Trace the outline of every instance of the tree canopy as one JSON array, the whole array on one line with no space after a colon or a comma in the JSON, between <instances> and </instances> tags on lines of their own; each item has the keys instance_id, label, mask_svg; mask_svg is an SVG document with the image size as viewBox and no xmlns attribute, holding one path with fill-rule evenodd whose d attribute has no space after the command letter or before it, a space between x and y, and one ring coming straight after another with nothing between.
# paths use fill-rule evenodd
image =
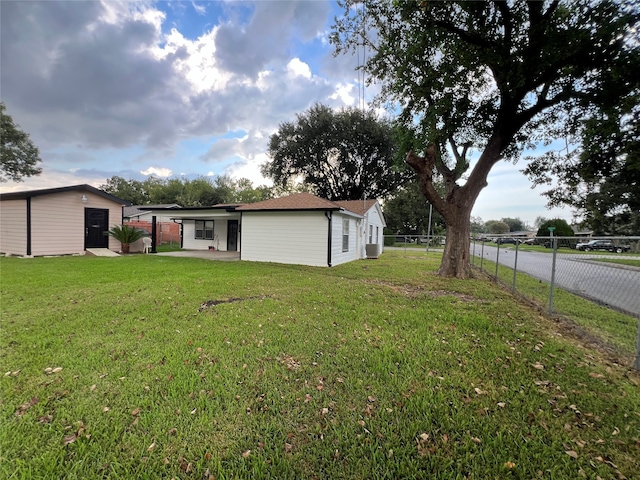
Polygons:
<instances>
[{"instance_id":1,"label":"tree canopy","mask_svg":"<svg viewBox=\"0 0 640 480\"><path fill-rule=\"evenodd\" d=\"M504 217L500 221L508 225L509 229L508 231L511 232L522 231L526 229L526 225L525 224L520 218L516 218Z\"/></svg>"},{"instance_id":2,"label":"tree canopy","mask_svg":"<svg viewBox=\"0 0 640 480\"><path fill-rule=\"evenodd\" d=\"M0 182L13 181L22 181L23 177L28 177L40 174L42 169L36 165L41 162L38 148L32 142L29 135L20 129L19 125L15 124L11 116L6 113L6 107L4 103L0 101Z\"/></svg>"},{"instance_id":3,"label":"tree canopy","mask_svg":"<svg viewBox=\"0 0 640 480\"><path fill-rule=\"evenodd\" d=\"M352 51L365 44L371 51L363 68L381 87L380 99L401 108L400 120L409 128L414 128L423 143L422 150L408 152L406 161L418 174L422 193L444 217L447 225L447 241L439 274L447 276L472 277L469 257L470 215L478 195L487 184L487 176L496 163L503 160L516 162L525 150L563 136L567 126L574 123L574 118L588 118L595 100L605 95L616 95L609 78L640 55L640 44L637 40L639 13L632 5L610 0L491 1L420 2L409 0L366 2L366 8L353 8L354 1L344 0L345 15L336 21L332 36L337 53ZM442 195L433 187L433 179L443 177L446 192Z\"/></svg>"},{"instance_id":4,"label":"tree canopy","mask_svg":"<svg viewBox=\"0 0 640 480\"><path fill-rule=\"evenodd\" d=\"M591 227L596 234L631 235L640 231L640 74L640 60L637 56L624 63L616 65L617 70L610 75L607 93L596 98L589 115L583 118L576 118L568 130L565 149L533 159L524 172L537 184L555 184L545 194L549 200L549 206L569 206L583 219L582 224Z\"/></svg>"},{"instance_id":5,"label":"tree canopy","mask_svg":"<svg viewBox=\"0 0 640 480\"><path fill-rule=\"evenodd\" d=\"M536 236L541 237L547 237L551 236L551 232L548 227L554 227L553 236L560 237L574 236L575 234L573 230L569 225L564 219L552 219L546 221L539 226Z\"/></svg>"},{"instance_id":6,"label":"tree canopy","mask_svg":"<svg viewBox=\"0 0 640 480\"><path fill-rule=\"evenodd\" d=\"M236 180L223 174L212 179L208 177L199 177L194 179L180 178L161 179L153 176L141 181L132 179L128 180L117 176L109 178L106 184L99 187L105 191L130 202L135 205L156 204L178 204L184 207L193 207L210 206L222 203L251 203L271 198L272 194L271 189L264 186L254 187L251 181L245 178Z\"/></svg>"},{"instance_id":7,"label":"tree canopy","mask_svg":"<svg viewBox=\"0 0 640 480\"><path fill-rule=\"evenodd\" d=\"M366 112L353 108L346 108L336 111L325 105L316 104L307 111L297 115L296 122L282 122L277 133L271 135L268 150L271 161L262 166L262 174L273 180L276 186L283 187L299 181L310 187L314 194L330 200L355 200L365 198L385 198L408 179L409 173L396 165L397 150L391 123L377 118L372 112Z\"/></svg>"},{"instance_id":8,"label":"tree canopy","mask_svg":"<svg viewBox=\"0 0 640 480\"><path fill-rule=\"evenodd\" d=\"M494 220L490 220L485 223L485 232L493 234L501 234L508 233L510 230L508 224L502 221Z\"/></svg>"}]
</instances>

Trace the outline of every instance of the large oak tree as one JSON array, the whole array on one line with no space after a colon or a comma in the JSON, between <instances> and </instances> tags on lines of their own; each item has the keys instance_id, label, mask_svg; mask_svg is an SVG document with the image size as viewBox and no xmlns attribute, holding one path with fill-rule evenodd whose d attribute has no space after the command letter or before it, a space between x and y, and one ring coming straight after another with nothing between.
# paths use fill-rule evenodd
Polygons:
<instances>
[{"instance_id":1,"label":"large oak tree","mask_svg":"<svg viewBox=\"0 0 640 480\"><path fill-rule=\"evenodd\" d=\"M392 125L387 121L379 119L372 113L353 108L334 110L327 105L316 104L307 111L297 115L296 121L282 123L277 132L271 136L268 149L271 160L263 165L262 174L272 179L276 187L283 188L298 181L306 185L317 195L330 200L355 200L365 198L384 198L393 192L409 178L408 172L396 165L397 148Z\"/></svg>"},{"instance_id":2,"label":"large oak tree","mask_svg":"<svg viewBox=\"0 0 640 480\"><path fill-rule=\"evenodd\" d=\"M609 84L608 79L620 64L628 63L640 53L637 39L638 11L633 4L609 0L580 0L444 2L406 0L365 2L365 8L355 6L358 2L346 0L344 16L336 20L332 37L337 54L365 47L371 49L363 69L381 85L381 100L395 101L401 110L400 119L409 127L414 128L424 141L422 151L409 151L405 160L418 174L422 193L444 217L447 225L447 241L439 274L464 278L472 276L469 253L471 211L479 194L486 185L489 172L500 161L517 161L524 150L563 136L567 122L587 114L590 100L598 97ZM443 177L446 192L441 196L432 184L436 177Z\"/></svg>"}]
</instances>

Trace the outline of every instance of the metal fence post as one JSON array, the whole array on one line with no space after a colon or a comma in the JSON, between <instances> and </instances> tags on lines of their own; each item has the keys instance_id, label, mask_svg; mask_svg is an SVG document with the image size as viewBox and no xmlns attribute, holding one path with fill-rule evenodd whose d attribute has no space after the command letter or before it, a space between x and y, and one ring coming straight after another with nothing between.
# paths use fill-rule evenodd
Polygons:
<instances>
[{"instance_id":1,"label":"metal fence post","mask_svg":"<svg viewBox=\"0 0 640 480\"><path fill-rule=\"evenodd\" d=\"M634 366L635 369L640 371L640 313L638 316L637 343L636 350L636 356Z\"/></svg>"},{"instance_id":2,"label":"metal fence post","mask_svg":"<svg viewBox=\"0 0 640 480\"><path fill-rule=\"evenodd\" d=\"M555 279L556 268L557 246L557 239L558 238L554 237L551 239L552 243L553 252L552 263L551 282L550 286L549 307L548 311L551 315L553 312L554 293Z\"/></svg>"},{"instance_id":3,"label":"metal fence post","mask_svg":"<svg viewBox=\"0 0 640 480\"><path fill-rule=\"evenodd\" d=\"M498 271L499 263L500 245L502 244L498 244L497 247L496 260L496 264L495 275L496 281L498 278Z\"/></svg>"},{"instance_id":4,"label":"metal fence post","mask_svg":"<svg viewBox=\"0 0 640 480\"><path fill-rule=\"evenodd\" d=\"M481 255L480 270L483 271L484 252L484 248L485 244L483 240L481 250Z\"/></svg>"},{"instance_id":5,"label":"metal fence post","mask_svg":"<svg viewBox=\"0 0 640 480\"><path fill-rule=\"evenodd\" d=\"M517 264L518 259L519 243L517 239L516 242L516 248L514 264L513 271L513 275L512 290L515 291L516 289L516 284Z\"/></svg>"},{"instance_id":6,"label":"metal fence post","mask_svg":"<svg viewBox=\"0 0 640 480\"><path fill-rule=\"evenodd\" d=\"M472 259L475 258L475 253L476 241L477 240L473 239L472 255Z\"/></svg>"}]
</instances>

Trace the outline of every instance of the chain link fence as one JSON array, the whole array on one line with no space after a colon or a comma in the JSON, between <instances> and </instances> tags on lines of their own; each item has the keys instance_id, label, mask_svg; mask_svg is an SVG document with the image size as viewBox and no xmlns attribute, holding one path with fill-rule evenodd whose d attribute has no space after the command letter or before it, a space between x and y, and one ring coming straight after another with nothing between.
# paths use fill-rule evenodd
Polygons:
<instances>
[{"instance_id":1,"label":"chain link fence","mask_svg":"<svg viewBox=\"0 0 640 480\"><path fill-rule=\"evenodd\" d=\"M605 343L625 351L636 351L635 369L640 369L640 237L592 237L584 239L573 237L554 237L516 238L504 236L471 240L472 264L544 308L550 313L562 314L570 318L579 315L583 326L598 333ZM576 296L594 303L577 302Z\"/></svg>"}]
</instances>

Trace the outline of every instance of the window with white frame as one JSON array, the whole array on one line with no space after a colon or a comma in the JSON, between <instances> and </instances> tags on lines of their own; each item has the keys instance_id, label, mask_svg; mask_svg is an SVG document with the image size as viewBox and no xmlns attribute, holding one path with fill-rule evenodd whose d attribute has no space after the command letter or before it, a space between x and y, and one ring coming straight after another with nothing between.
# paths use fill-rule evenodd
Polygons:
<instances>
[{"instance_id":1,"label":"window with white frame","mask_svg":"<svg viewBox=\"0 0 640 480\"><path fill-rule=\"evenodd\" d=\"M369 225L369 238L368 243L371 244L373 243L372 239L373 235L373 225Z\"/></svg>"},{"instance_id":2,"label":"window with white frame","mask_svg":"<svg viewBox=\"0 0 640 480\"><path fill-rule=\"evenodd\" d=\"M376 232L375 243L378 243L379 241L379 228L380 227L376 226Z\"/></svg>"},{"instance_id":3,"label":"window with white frame","mask_svg":"<svg viewBox=\"0 0 640 480\"><path fill-rule=\"evenodd\" d=\"M349 220L347 219L343 219L342 227L342 251L345 252L349 251Z\"/></svg>"},{"instance_id":4,"label":"window with white frame","mask_svg":"<svg viewBox=\"0 0 640 480\"><path fill-rule=\"evenodd\" d=\"M195 220L195 239L201 239L212 240L214 237L214 220Z\"/></svg>"}]
</instances>

